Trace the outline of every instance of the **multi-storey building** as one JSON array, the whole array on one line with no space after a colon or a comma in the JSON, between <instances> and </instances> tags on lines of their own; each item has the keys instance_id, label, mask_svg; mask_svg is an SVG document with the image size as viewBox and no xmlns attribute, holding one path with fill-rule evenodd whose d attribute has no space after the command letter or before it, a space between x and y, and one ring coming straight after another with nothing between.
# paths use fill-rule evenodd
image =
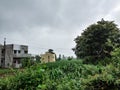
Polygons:
<instances>
[{"instance_id":1,"label":"multi-storey building","mask_svg":"<svg viewBox=\"0 0 120 90\"><path fill-rule=\"evenodd\" d=\"M22 66L21 61L24 59L22 58L31 57L30 53L29 55L28 52L28 46L24 45L18 45L12 44L8 44L6 45L0 45L0 67L7 68L12 67L16 68L20 68Z\"/></svg>"}]
</instances>

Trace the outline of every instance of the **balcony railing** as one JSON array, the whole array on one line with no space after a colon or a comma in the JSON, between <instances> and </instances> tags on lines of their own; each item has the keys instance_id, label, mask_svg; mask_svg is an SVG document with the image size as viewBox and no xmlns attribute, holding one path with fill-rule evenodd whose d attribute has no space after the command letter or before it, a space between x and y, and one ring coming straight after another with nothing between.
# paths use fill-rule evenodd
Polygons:
<instances>
[{"instance_id":1,"label":"balcony railing","mask_svg":"<svg viewBox=\"0 0 120 90\"><path fill-rule=\"evenodd\" d=\"M13 54L14 59L15 58L17 58L20 57L18 58L23 57L31 57L31 54Z\"/></svg>"}]
</instances>

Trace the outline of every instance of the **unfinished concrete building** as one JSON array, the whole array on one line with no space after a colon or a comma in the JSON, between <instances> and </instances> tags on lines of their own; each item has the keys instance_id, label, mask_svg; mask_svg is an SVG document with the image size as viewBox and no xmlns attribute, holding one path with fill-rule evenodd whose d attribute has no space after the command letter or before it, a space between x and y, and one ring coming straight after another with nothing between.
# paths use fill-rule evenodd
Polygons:
<instances>
[{"instance_id":1,"label":"unfinished concrete building","mask_svg":"<svg viewBox=\"0 0 120 90\"><path fill-rule=\"evenodd\" d=\"M28 54L28 46L24 45L18 45L12 44L8 44L6 45L0 45L0 67L7 68L12 67L16 68L20 68L22 66L21 62L23 59L24 58L29 57L32 55Z\"/></svg>"}]
</instances>

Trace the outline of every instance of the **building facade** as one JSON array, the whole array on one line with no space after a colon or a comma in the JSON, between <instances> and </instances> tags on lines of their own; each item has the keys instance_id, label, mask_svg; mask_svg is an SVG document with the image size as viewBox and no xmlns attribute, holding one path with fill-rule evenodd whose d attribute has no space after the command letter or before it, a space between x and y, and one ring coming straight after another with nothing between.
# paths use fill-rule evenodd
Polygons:
<instances>
[{"instance_id":1,"label":"building facade","mask_svg":"<svg viewBox=\"0 0 120 90\"><path fill-rule=\"evenodd\" d=\"M0 45L0 66L1 66L2 54L3 45L1 43Z\"/></svg>"},{"instance_id":2,"label":"building facade","mask_svg":"<svg viewBox=\"0 0 120 90\"><path fill-rule=\"evenodd\" d=\"M6 45L0 45L0 67L7 68L12 67L16 68L20 68L22 66L21 62L23 59L24 58L29 57L32 55L28 54L28 46L24 45L18 45L12 44L8 44Z\"/></svg>"},{"instance_id":3,"label":"building facade","mask_svg":"<svg viewBox=\"0 0 120 90\"><path fill-rule=\"evenodd\" d=\"M56 54L54 53L46 52L46 53L41 55L41 63L42 63L55 62L56 60Z\"/></svg>"}]
</instances>

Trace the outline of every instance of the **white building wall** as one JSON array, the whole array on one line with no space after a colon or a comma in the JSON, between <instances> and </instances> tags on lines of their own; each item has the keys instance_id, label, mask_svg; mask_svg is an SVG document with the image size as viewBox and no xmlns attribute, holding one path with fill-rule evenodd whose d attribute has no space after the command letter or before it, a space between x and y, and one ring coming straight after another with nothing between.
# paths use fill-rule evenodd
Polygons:
<instances>
[{"instance_id":1,"label":"white building wall","mask_svg":"<svg viewBox=\"0 0 120 90\"><path fill-rule=\"evenodd\" d=\"M17 64L16 62L15 67L15 68L19 68L22 67L22 64Z\"/></svg>"},{"instance_id":2,"label":"white building wall","mask_svg":"<svg viewBox=\"0 0 120 90\"><path fill-rule=\"evenodd\" d=\"M15 45L14 43L13 48L13 50L20 50L20 48L21 50L20 45Z\"/></svg>"},{"instance_id":3,"label":"white building wall","mask_svg":"<svg viewBox=\"0 0 120 90\"><path fill-rule=\"evenodd\" d=\"M1 64L2 52L2 45L0 45L0 66L1 68Z\"/></svg>"}]
</instances>

